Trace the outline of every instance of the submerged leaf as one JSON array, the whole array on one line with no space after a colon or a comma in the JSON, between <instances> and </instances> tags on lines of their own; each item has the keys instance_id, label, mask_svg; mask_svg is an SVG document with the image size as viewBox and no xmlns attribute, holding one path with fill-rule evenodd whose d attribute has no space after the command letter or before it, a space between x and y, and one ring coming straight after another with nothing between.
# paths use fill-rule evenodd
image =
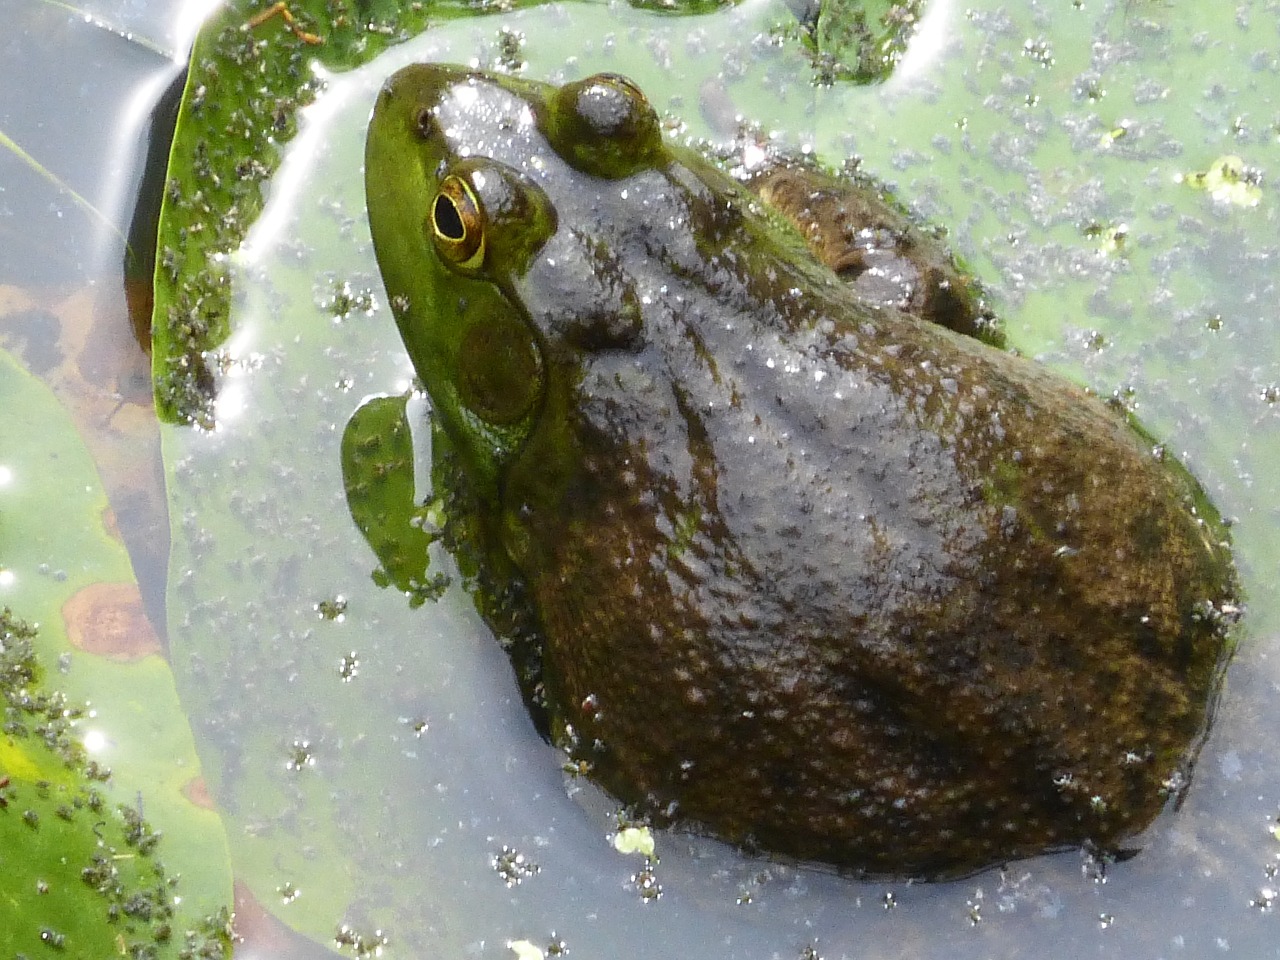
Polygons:
<instances>
[{"instance_id":1,"label":"submerged leaf","mask_svg":"<svg viewBox=\"0 0 1280 960\"><path fill-rule=\"evenodd\" d=\"M200 782L198 762L159 639L146 618L124 548L109 529L110 512L91 463L66 413L43 385L0 351L0 509L0 704L5 712L0 742L0 856L7 906L0 932L0 956L33 955L51 949L76 957L131 955L174 959L188 948L208 957L227 955L230 870L218 815L189 799Z\"/></svg>"}]
</instances>

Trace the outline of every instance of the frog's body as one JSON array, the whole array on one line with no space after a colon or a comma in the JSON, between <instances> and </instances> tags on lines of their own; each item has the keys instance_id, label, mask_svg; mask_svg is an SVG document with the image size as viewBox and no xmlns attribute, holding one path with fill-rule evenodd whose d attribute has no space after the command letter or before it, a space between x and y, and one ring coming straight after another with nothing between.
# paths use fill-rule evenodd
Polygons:
<instances>
[{"instance_id":1,"label":"frog's body","mask_svg":"<svg viewBox=\"0 0 1280 960\"><path fill-rule=\"evenodd\" d=\"M897 309L872 305L821 264L742 188L696 155L662 143L651 108L625 80L599 76L562 89L427 64L399 71L381 91L368 139L367 180L372 235L398 324L482 518L470 547L500 586L514 588L538 634L552 725L590 756L595 777L619 797L648 811L768 851L878 874L944 876L1086 840L1110 847L1144 827L1167 800L1161 783L1183 771L1205 722L1225 644L1216 612L1232 595L1231 559L1187 475L1160 462L1121 416L1047 370Z\"/></svg>"}]
</instances>

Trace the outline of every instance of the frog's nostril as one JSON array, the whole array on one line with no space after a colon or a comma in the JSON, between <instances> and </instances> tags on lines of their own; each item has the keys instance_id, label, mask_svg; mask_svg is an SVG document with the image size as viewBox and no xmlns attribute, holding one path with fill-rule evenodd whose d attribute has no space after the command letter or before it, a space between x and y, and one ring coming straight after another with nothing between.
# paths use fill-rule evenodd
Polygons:
<instances>
[{"instance_id":1,"label":"frog's nostril","mask_svg":"<svg viewBox=\"0 0 1280 960\"><path fill-rule=\"evenodd\" d=\"M417 112L415 116L415 125L418 135L424 139L429 139L434 135L436 128L436 123L434 115L432 111L429 107L422 107Z\"/></svg>"}]
</instances>

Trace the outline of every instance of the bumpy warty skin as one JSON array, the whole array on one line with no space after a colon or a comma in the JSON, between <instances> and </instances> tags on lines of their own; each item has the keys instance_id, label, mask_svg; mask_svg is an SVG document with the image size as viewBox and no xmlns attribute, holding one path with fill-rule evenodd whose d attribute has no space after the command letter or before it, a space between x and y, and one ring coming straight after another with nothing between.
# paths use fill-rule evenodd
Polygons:
<instances>
[{"instance_id":1,"label":"bumpy warty skin","mask_svg":"<svg viewBox=\"0 0 1280 960\"><path fill-rule=\"evenodd\" d=\"M503 463L496 501L479 506L502 517L481 550L517 572L543 647L543 667L555 725L610 791L664 822L678 822L761 850L875 875L944 877L1083 841L1114 849L1145 827L1170 797L1163 783L1186 770L1205 724L1224 650L1216 612L1233 594L1230 560L1212 517L1197 516L1195 483L1156 456L1122 416L1044 368L891 308L870 305L795 244L741 187L690 152L667 147L657 162L620 179L591 177L560 160L535 123L548 88L436 70L426 85L443 142L431 145L445 158L485 156L512 167L546 193L556 225L524 269L492 280L535 332L546 382L530 432Z\"/></svg>"}]
</instances>

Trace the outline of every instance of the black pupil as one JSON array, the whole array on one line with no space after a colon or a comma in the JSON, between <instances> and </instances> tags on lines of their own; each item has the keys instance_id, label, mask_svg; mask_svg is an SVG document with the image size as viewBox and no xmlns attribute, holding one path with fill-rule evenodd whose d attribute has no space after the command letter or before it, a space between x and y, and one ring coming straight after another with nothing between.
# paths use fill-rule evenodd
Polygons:
<instances>
[{"instance_id":1,"label":"black pupil","mask_svg":"<svg viewBox=\"0 0 1280 960\"><path fill-rule=\"evenodd\" d=\"M436 228L440 235L450 240L461 241L465 235L465 228L456 205L448 196L441 195L436 198L433 214Z\"/></svg>"}]
</instances>

